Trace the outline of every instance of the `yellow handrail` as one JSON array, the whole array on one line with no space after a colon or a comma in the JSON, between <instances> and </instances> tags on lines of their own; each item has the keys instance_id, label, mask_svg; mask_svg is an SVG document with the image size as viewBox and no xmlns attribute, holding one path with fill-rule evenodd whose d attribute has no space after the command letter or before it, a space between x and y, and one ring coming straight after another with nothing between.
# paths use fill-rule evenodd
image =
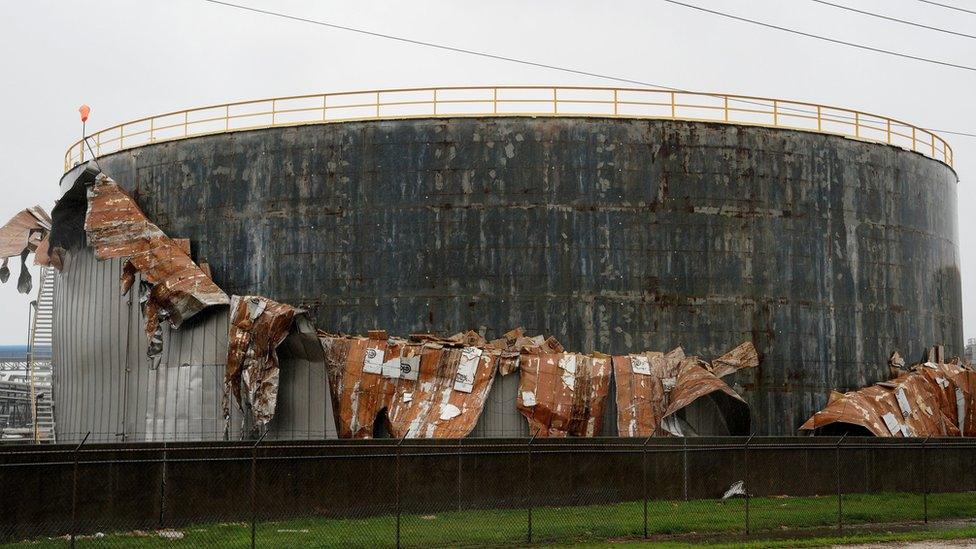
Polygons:
<instances>
[{"instance_id":1,"label":"yellow handrail","mask_svg":"<svg viewBox=\"0 0 976 549\"><path fill-rule=\"evenodd\" d=\"M738 95L630 88L610 88L567 86L494 86L490 87L453 87L389 89L304 95L235 102L171 112L120 124L100 131L90 136L99 156L148 144L242 130L363 120L475 116L559 116L689 120L782 128L840 135L862 140L900 146L953 166L953 151L945 140L930 131L899 120L855 110L798 101ZM65 171L85 160L87 153L80 139L68 149L65 156Z\"/></svg>"}]
</instances>

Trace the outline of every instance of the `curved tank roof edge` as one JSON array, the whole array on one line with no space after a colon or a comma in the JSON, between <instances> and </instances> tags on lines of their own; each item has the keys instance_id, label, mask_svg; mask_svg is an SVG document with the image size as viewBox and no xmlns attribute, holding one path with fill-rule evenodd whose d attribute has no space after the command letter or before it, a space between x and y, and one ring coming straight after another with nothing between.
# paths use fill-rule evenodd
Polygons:
<instances>
[{"instance_id":1,"label":"curved tank roof edge","mask_svg":"<svg viewBox=\"0 0 976 549\"><path fill-rule=\"evenodd\" d=\"M244 128L237 130L211 132L139 145L104 154L94 160L111 157L123 153L132 153L145 148L225 135L231 136L244 133L257 132L315 126L330 126L340 124L367 124L425 120L436 121L443 121L461 118L505 119L510 118L540 119L545 118L578 119L599 119L629 121L666 122L726 126L732 126L789 132L796 132L850 140L865 144L890 147L906 153L913 153L923 158L940 164L949 169L959 184L959 176L954 167L943 161L926 155L919 151L908 149L899 145L864 139L837 133L799 128L790 128L770 125L706 120L660 118L642 117L577 115L537 116L520 114L504 115L479 115L396 117L377 119L305 122L257 128ZM80 174L79 167L85 164L76 164L61 177L60 188L62 196L67 190L64 185L68 181L74 181L70 174ZM87 164L93 161L88 159Z\"/></svg>"}]
</instances>

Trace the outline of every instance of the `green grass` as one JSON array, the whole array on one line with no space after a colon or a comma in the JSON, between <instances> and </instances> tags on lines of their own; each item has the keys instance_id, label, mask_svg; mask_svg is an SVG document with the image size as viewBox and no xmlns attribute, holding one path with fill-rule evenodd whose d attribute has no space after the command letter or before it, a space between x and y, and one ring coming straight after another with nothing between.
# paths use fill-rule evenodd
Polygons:
<instances>
[{"instance_id":1,"label":"green grass","mask_svg":"<svg viewBox=\"0 0 976 549\"><path fill-rule=\"evenodd\" d=\"M493 546L525 544L527 540L527 512L520 510L479 510L403 516L401 522L401 540L404 546ZM540 544L598 543L610 540L640 539L643 535L643 503L638 501L607 505L571 507L541 507L533 509L533 542ZM396 518L388 515L362 519L327 519L315 517L257 524L257 545L265 547L365 547L388 546L395 540ZM684 502L648 501L648 534L663 542L661 535L739 533L744 530L745 500L736 499L728 501L700 500ZM783 532L798 528L834 527L837 523L837 501L834 496L792 498L752 498L748 504L752 531ZM181 540L164 539L154 534L111 533L99 539L84 538L77 540L77 547L107 546L126 547L190 547L201 546L242 547L250 544L250 525L239 524L201 524L178 529L185 535ZM844 495L844 524L895 523L920 520L922 516L922 497L916 494L877 493ZM929 495L929 519L938 520L976 517L976 492ZM3 546L8 547L66 547L67 540L46 538ZM814 546L841 542L837 541L788 540L760 542L755 547L795 546L811 542ZM908 532L894 535L947 535L950 529L916 533ZM973 531L964 529L958 537L967 537ZM820 540L844 540L840 537Z\"/></svg>"}]
</instances>

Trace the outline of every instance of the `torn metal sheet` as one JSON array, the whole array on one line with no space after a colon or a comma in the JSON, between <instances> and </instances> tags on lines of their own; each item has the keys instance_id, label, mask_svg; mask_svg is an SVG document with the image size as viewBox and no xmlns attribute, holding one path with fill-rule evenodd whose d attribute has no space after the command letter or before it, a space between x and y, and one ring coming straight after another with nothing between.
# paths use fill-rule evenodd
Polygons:
<instances>
[{"instance_id":1,"label":"torn metal sheet","mask_svg":"<svg viewBox=\"0 0 976 549\"><path fill-rule=\"evenodd\" d=\"M365 371L368 357L386 353L388 346L387 339L376 339L336 336L320 332L319 337L324 352L337 431L339 438L372 438L374 431L375 423L381 411L388 408L396 388L396 380L382 375L382 365L379 372L372 373Z\"/></svg>"},{"instance_id":2,"label":"torn metal sheet","mask_svg":"<svg viewBox=\"0 0 976 549\"><path fill-rule=\"evenodd\" d=\"M684 351L679 347L667 353L649 351L644 353L613 357L618 415L618 432L620 436L641 437L660 435L686 436L694 434L683 422L678 413L702 397L715 394L725 394L731 399L723 406L735 415L749 414L744 400L720 378L741 369L756 367L759 363L758 353L751 342L745 342L709 364L695 357L686 357Z\"/></svg>"},{"instance_id":3,"label":"torn metal sheet","mask_svg":"<svg viewBox=\"0 0 976 549\"><path fill-rule=\"evenodd\" d=\"M51 230L51 217L39 206L34 206L18 213L0 228L0 258L2 262L0 266L0 282L6 282L9 278L8 258L19 256L21 261L21 268L17 283L17 288L20 293L30 293L32 286L31 277L27 263L28 256L40 248L47 239ZM47 251L45 246L43 255L34 257L38 264L45 265L49 264Z\"/></svg>"},{"instance_id":4,"label":"torn metal sheet","mask_svg":"<svg viewBox=\"0 0 976 549\"><path fill-rule=\"evenodd\" d=\"M612 368L610 357L602 354L586 355L560 352L556 353L534 354L523 352L520 361L520 385L516 404L519 411L528 420L530 432L541 437L598 436L602 430L603 409L608 392Z\"/></svg>"},{"instance_id":5,"label":"torn metal sheet","mask_svg":"<svg viewBox=\"0 0 976 549\"><path fill-rule=\"evenodd\" d=\"M265 425L274 417L279 383L279 367L276 349L285 339L295 324L296 315L303 313L299 309L258 296L232 296L231 301L231 311L228 344L228 354L225 375L226 390L230 390L243 411L245 402L249 408L255 428ZM312 333L311 325L299 324L299 329ZM225 418L229 417L229 411L225 409Z\"/></svg>"},{"instance_id":6,"label":"torn metal sheet","mask_svg":"<svg viewBox=\"0 0 976 549\"><path fill-rule=\"evenodd\" d=\"M487 396L493 385L498 363L498 354L483 347L467 346L460 347L428 343L419 344L411 343L402 348L402 356L420 358L417 380L400 379L389 410L390 433L396 438L462 438L473 430L483 410ZM468 343L478 343L469 339Z\"/></svg>"},{"instance_id":7,"label":"torn metal sheet","mask_svg":"<svg viewBox=\"0 0 976 549\"><path fill-rule=\"evenodd\" d=\"M89 244L93 247L97 259L127 258L121 283L124 291L131 287L135 272L139 272L143 280L152 287L147 301L158 306L150 309L165 311L165 317L176 329L184 321L209 306L229 304L229 298L199 266L190 258L185 245L169 237L146 217L135 201L110 178L100 173L88 191L88 204L84 226Z\"/></svg>"},{"instance_id":8,"label":"torn metal sheet","mask_svg":"<svg viewBox=\"0 0 976 549\"><path fill-rule=\"evenodd\" d=\"M968 365L962 365L956 359L947 363L933 361L943 361L940 349L933 349L928 362L914 365L891 380L842 394L833 393L825 408L817 412L799 428L804 431L831 432L832 429L842 431L848 426L860 427L878 437L976 436L976 423L968 412L976 402L976 372Z\"/></svg>"},{"instance_id":9,"label":"torn metal sheet","mask_svg":"<svg viewBox=\"0 0 976 549\"><path fill-rule=\"evenodd\" d=\"M460 438L471 432L477 422L492 384L499 361L500 351L485 346L485 342L474 331L446 338L425 334L413 334L410 340L352 338L319 334L326 354L338 433L342 438L367 438L373 436L377 421L386 409L386 427L394 438Z\"/></svg>"}]
</instances>

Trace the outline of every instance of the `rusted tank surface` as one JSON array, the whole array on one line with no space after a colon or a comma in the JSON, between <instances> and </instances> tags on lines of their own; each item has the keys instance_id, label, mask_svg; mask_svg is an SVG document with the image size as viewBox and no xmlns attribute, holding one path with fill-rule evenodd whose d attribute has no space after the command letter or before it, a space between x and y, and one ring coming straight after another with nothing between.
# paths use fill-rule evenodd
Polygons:
<instances>
[{"instance_id":1,"label":"rusted tank surface","mask_svg":"<svg viewBox=\"0 0 976 549\"><path fill-rule=\"evenodd\" d=\"M131 190L146 214L173 238L191 239L194 259L210 264L214 281L230 295L260 295L309 310L318 329L357 334L379 327L394 333L480 331L490 340L519 325L528 333L552 334L574 352L620 354L681 346L703 357L714 357L745 340L754 342L762 358L761 366L726 377L750 404L754 429L763 434L792 434L804 419L826 404L830 389L853 389L887 378L887 358L894 349L913 359L932 343L944 343L948 355L963 353L955 173L945 164L899 148L809 132L696 122L634 119L497 117L352 122L245 131L144 146L98 159L104 172Z\"/></svg>"}]
</instances>

